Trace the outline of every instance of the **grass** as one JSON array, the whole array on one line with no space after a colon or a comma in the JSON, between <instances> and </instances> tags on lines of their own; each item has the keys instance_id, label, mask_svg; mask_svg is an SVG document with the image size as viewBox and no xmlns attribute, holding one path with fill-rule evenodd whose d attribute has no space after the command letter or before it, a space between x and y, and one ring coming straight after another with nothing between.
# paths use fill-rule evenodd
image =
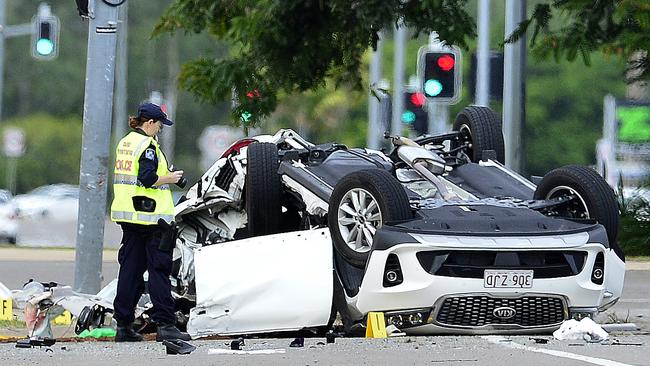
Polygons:
<instances>
[{"instance_id":1,"label":"grass","mask_svg":"<svg viewBox=\"0 0 650 366\"><path fill-rule=\"evenodd\" d=\"M36 249L53 250L66 250L73 251L77 248L73 247L53 246L31 246L27 244L22 244L18 246L10 244L0 244L0 249L9 248L13 249L28 250ZM104 251L117 251L119 248L103 248Z\"/></svg>"},{"instance_id":2,"label":"grass","mask_svg":"<svg viewBox=\"0 0 650 366\"><path fill-rule=\"evenodd\" d=\"M13 319L15 320L0 320L0 328L25 328L27 324L23 321Z\"/></svg>"},{"instance_id":3,"label":"grass","mask_svg":"<svg viewBox=\"0 0 650 366\"><path fill-rule=\"evenodd\" d=\"M650 256L630 256L625 258L627 259L625 260L634 261L642 262L646 262L650 261Z\"/></svg>"}]
</instances>

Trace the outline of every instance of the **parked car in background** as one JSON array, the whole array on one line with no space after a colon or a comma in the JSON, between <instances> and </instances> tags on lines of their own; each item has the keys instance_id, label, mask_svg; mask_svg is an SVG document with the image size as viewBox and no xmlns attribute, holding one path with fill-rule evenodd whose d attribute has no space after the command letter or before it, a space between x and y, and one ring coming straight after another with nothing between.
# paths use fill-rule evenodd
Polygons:
<instances>
[{"instance_id":1,"label":"parked car in background","mask_svg":"<svg viewBox=\"0 0 650 366\"><path fill-rule=\"evenodd\" d=\"M18 216L21 218L29 218L50 217L54 219L58 219L65 220L69 219L76 220L76 216L78 211L79 189L77 186L66 184L53 184L36 188L26 194L18 195L14 198L14 202L17 209Z\"/></svg>"},{"instance_id":2,"label":"parked car in background","mask_svg":"<svg viewBox=\"0 0 650 366\"><path fill-rule=\"evenodd\" d=\"M10 192L5 190L0 190L0 243L5 241L11 244L16 244L17 231L18 227L16 208L12 200L12 196Z\"/></svg>"}]
</instances>

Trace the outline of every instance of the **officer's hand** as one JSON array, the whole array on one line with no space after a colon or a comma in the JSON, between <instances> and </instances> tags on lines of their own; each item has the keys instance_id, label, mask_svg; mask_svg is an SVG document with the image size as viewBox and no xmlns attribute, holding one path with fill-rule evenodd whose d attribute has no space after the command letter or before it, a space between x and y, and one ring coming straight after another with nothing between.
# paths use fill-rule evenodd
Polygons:
<instances>
[{"instance_id":1,"label":"officer's hand","mask_svg":"<svg viewBox=\"0 0 650 366\"><path fill-rule=\"evenodd\" d=\"M168 176L170 180L170 184L171 183L175 184L176 183L180 180L183 175L184 172L182 170L178 170L176 171L170 172L170 174Z\"/></svg>"}]
</instances>

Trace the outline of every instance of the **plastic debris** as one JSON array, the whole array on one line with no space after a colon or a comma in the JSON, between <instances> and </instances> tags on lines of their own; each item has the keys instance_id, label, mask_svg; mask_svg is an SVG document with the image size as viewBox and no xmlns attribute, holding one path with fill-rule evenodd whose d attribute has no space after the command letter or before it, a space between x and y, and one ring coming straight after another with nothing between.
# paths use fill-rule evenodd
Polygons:
<instances>
[{"instance_id":1,"label":"plastic debris","mask_svg":"<svg viewBox=\"0 0 650 366\"><path fill-rule=\"evenodd\" d=\"M29 338L18 340L16 343L16 348L20 348L45 347L50 347L56 343L56 339L52 338L42 338Z\"/></svg>"},{"instance_id":2,"label":"plastic debris","mask_svg":"<svg viewBox=\"0 0 650 366\"><path fill-rule=\"evenodd\" d=\"M240 350L241 348L241 347L245 346L244 340L243 338L239 338L239 339L231 341L230 346L231 350Z\"/></svg>"},{"instance_id":3,"label":"plastic debris","mask_svg":"<svg viewBox=\"0 0 650 366\"><path fill-rule=\"evenodd\" d=\"M304 347L304 338L302 337L297 337L299 338L295 338L290 344L290 347Z\"/></svg>"},{"instance_id":4,"label":"plastic debris","mask_svg":"<svg viewBox=\"0 0 650 366\"><path fill-rule=\"evenodd\" d=\"M533 340L536 344L547 344L549 340L545 338L541 338L529 337L529 340Z\"/></svg>"},{"instance_id":5,"label":"plastic debris","mask_svg":"<svg viewBox=\"0 0 650 366\"><path fill-rule=\"evenodd\" d=\"M89 330L87 329L80 333L77 337L80 338L86 338L90 337L94 338L115 337L116 333L116 330L111 328L94 328L96 329Z\"/></svg>"},{"instance_id":6,"label":"plastic debris","mask_svg":"<svg viewBox=\"0 0 650 366\"><path fill-rule=\"evenodd\" d=\"M599 342L608 339L608 333L598 324L589 318L584 318L579 321L572 319L563 322L559 329L554 332L553 335L557 340L584 340L587 342Z\"/></svg>"},{"instance_id":7,"label":"plastic debris","mask_svg":"<svg viewBox=\"0 0 650 366\"><path fill-rule=\"evenodd\" d=\"M401 330L394 325L392 323L385 328L388 337L394 337L405 336L406 334L407 333L401 332Z\"/></svg>"},{"instance_id":8,"label":"plastic debris","mask_svg":"<svg viewBox=\"0 0 650 366\"><path fill-rule=\"evenodd\" d=\"M196 347L189 343L176 339L170 340L165 340L161 343L166 346L166 354L170 355L177 354L189 354L194 351Z\"/></svg>"},{"instance_id":9,"label":"plastic debris","mask_svg":"<svg viewBox=\"0 0 650 366\"><path fill-rule=\"evenodd\" d=\"M337 336L336 334L331 331L326 334L326 343L335 343L335 339Z\"/></svg>"}]
</instances>

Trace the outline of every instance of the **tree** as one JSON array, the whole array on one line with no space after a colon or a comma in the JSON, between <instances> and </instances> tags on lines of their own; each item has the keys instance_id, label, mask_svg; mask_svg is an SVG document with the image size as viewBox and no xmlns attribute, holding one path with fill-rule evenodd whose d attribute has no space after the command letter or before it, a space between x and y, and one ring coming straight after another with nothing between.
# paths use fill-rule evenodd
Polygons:
<instances>
[{"instance_id":1,"label":"tree","mask_svg":"<svg viewBox=\"0 0 650 366\"><path fill-rule=\"evenodd\" d=\"M337 86L347 84L361 90L359 70L362 56L369 47L376 47L379 30L390 29L400 20L413 31L414 36L435 30L449 43L466 47L466 39L475 36L475 21L465 10L466 0L426 0L422 1L374 0L352 2L344 0L313 0L291 1L259 0L236 1L190 0L176 0L167 10L155 29L154 34L182 30L195 33L206 31L217 38L229 41L233 47L230 56L219 60L205 57L183 65L180 77L180 85L195 94L200 100L213 103L229 99L234 87L237 103L231 114L236 122L245 110L252 114L251 125L255 124L275 109L279 92L289 94L317 89L324 86L328 78ZM259 90L260 98L243 98L252 90Z\"/></svg>"},{"instance_id":2,"label":"tree","mask_svg":"<svg viewBox=\"0 0 650 366\"><path fill-rule=\"evenodd\" d=\"M531 46L535 55L542 58L552 56L557 60L564 58L573 62L580 54L585 64L589 65L591 52L599 50L607 55L623 56L628 61L628 83L650 79L648 59L650 48L650 3L646 0L556 0L536 5L530 18L521 23L517 30L505 42L517 41L532 25Z\"/></svg>"},{"instance_id":3,"label":"tree","mask_svg":"<svg viewBox=\"0 0 650 366\"><path fill-rule=\"evenodd\" d=\"M80 161L82 125L80 120L74 117L62 118L57 118L42 114L31 115L31 116L3 121L3 128L0 128L0 137L5 126L22 128L25 134L26 151L24 156L17 160L17 177L16 188L17 192L24 192L45 184L58 183L78 184L79 178L79 165ZM7 173L6 160L3 156L0 160L0 177Z\"/></svg>"}]
</instances>

